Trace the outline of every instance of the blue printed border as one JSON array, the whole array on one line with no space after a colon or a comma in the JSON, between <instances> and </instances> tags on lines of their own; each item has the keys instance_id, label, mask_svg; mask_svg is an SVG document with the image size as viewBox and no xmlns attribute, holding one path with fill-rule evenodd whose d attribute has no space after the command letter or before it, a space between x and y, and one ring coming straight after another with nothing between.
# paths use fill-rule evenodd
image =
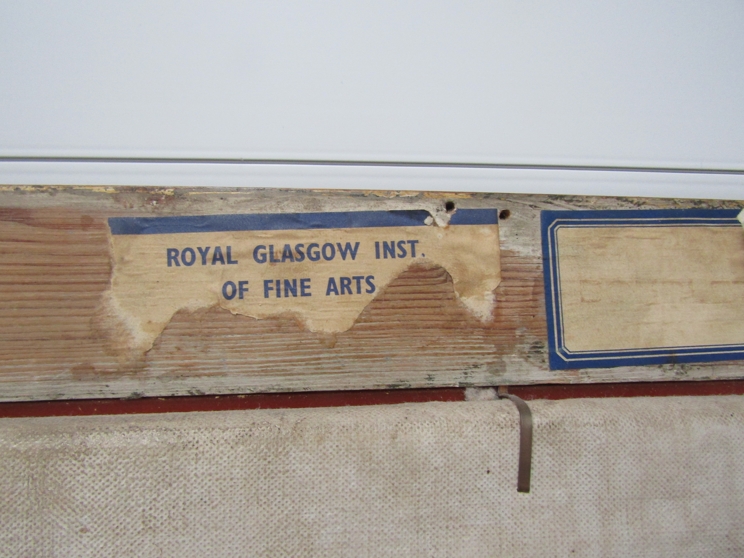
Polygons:
<instances>
[{"instance_id":1,"label":"blue printed border","mask_svg":"<svg viewBox=\"0 0 744 558\"><path fill-rule=\"evenodd\" d=\"M671 226L688 227L700 226L711 227L742 227L736 217L741 210L693 209L689 210L618 210L596 211L542 211L541 216L541 228L550 369L557 370L587 368L600 368L635 365L705 362L744 359L744 345L717 345L682 347L666 347L620 350L586 351L570 351L564 344L560 275L558 264L559 247L557 241L557 231L564 227L667 227Z\"/></svg>"},{"instance_id":2,"label":"blue printed border","mask_svg":"<svg viewBox=\"0 0 744 558\"><path fill-rule=\"evenodd\" d=\"M316 213L246 214L160 217L137 217L133 218L119 217L107 219L112 235L140 235L186 233L277 230L374 228L383 227L426 226L426 220L431 214L425 210L394 210L387 211L332 212ZM489 225L498 224L498 209L459 209L451 216L450 225Z\"/></svg>"}]
</instances>

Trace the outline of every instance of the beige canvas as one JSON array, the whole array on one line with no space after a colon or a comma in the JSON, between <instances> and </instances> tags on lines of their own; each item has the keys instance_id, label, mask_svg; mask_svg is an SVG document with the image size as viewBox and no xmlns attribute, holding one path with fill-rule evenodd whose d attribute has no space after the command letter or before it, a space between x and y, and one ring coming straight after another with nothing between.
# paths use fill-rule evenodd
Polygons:
<instances>
[{"instance_id":1,"label":"beige canvas","mask_svg":"<svg viewBox=\"0 0 744 558\"><path fill-rule=\"evenodd\" d=\"M539 401L531 402L536 425L531 494L516 492L518 436L516 411L508 400L347 408L0 420L0 555L5 556L605 556L735 556L744 554L744 399L740 396Z\"/></svg>"}]
</instances>

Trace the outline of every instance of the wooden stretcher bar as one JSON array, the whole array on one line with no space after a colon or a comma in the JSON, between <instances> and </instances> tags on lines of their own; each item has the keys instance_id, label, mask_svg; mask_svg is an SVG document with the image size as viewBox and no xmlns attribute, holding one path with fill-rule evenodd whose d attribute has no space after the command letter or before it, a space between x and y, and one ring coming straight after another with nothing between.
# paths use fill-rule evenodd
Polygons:
<instances>
[{"instance_id":1,"label":"wooden stretcher bar","mask_svg":"<svg viewBox=\"0 0 744 558\"><path fill-rule=\"evenodd\" d=\"M492 194L234 189L2 186L0 194L0 401L303 391L727 379L744 378L741 347L744 343L744 233L733 217L741 208L741 202ZM321 234L333 246L338 268L318 250L319 264L313 268L280 257L284 233L218 231L222 255L215 256L215 242L198 240L201 223L226 223L225 215L275 216L361 214L428 217L427 225L383 229L351 219L320 230L317 222L289 236L293 259ZM267 277L309 279L315 268L310 302L282 282L266 288ZM358 242L369 260L342 260L335 247ZM374 242L406 241L385 257L381 243L375 260ZM432 246L431 258L411 257L412 247ZM176 233L148 228L162 224L189 227ZM365 278L387 274L370 294ZM181 234L183 241L170 247L167 234ZM415 245L411 231L432 236ZM480 220L489 210L497 217L492 225ZM460 241L468 235L482 235L483 241ZM334 274L338 294L325 280ZM245 285L240 284L236 269L246 273ZM278 287L285 297L270 302Z\"/></svg>"}]
</instances>

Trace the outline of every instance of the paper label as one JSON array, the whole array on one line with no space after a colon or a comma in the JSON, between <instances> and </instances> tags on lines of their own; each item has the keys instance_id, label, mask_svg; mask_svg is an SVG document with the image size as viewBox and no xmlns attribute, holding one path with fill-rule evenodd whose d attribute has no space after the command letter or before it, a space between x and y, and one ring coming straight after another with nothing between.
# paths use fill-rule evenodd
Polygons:
<instances>
[{"instance_id":1,"label":"paper label","mask_svg":"<svg viewBox=\"0 0 744 558\"><path fill-rule=\"evenodd\" d=\"M543 241L550 364L553 369L588 368L629 365L744 359L744 236L736 219L737 210L695 210L599 211L546 211L542 213Z\"/></svg>"},{"instance_id":2,"label":"paper label","mask_svg":"<svg viewBox=\"0 0 744 558\"><path fill-rule=\"evenodd\" d=\"M500 282L500 271L497 209L458 209L445 224L424 210L287 214L261 214L109 219L113 274L105 305L109 315L123 323L128 336L127 347L147 351L177 311L219 306L235 313L259 319L285 314L292 314L311 332L337 333L349 329L369 302L396 277L413 264L438 265L450 272L457 296L468 310L483 321L490 320L494 302L493 291Z\"/></svg>"}]
</instances>

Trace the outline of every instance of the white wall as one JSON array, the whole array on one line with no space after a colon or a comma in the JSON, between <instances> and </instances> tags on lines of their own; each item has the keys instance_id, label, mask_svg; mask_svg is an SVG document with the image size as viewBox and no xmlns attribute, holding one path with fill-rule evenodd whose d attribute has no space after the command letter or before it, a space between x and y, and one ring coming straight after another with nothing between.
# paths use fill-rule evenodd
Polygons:
<instances>
[{"instance_id":1,"label":"white wall","mask_svg":"<svg viewBox=\"0 0 744 558\"><path fill-rule=\"evenodd\" d=\"M744 198L744 3L732 0L713 2L630 2L618 4L591 2L178 2L4 2L0 7L0 183L81 183L382 188L632 194ZM73 162L68 158L127 159L145 157L325 161L363 161L698 170L703 174L541 170L388 168L196 163Z\"/></svg>"}]
</instances>

